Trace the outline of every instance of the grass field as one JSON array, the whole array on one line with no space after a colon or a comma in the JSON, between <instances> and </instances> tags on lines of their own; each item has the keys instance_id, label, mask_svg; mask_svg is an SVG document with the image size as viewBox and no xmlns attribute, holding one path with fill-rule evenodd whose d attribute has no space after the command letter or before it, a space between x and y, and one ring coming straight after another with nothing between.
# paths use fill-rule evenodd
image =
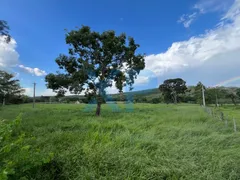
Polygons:
<instances>
[{"instance_id":1,"label":"grass field","mask_svg":"<svg viewBox=\"0 0 240 180\"><path fill-rule=\"evenodd\" d=\"M231 127L225 127L223 122L214 120L198 105L192 105L134 104L134 108L133 112L124 112L124 104L120 105L123 112L112 112L108 105L103 105L102 117L95 117L93 112L83 112L85 105L73 105L65 104L61 105L47 104L37 104L36 108L32 109L31 105L13 105L4 107L0 111L0 119L11 120L15 118L20 112L23 113L23 123L22 128L28 136L32 135L37 138L33 145L45 152L54 152L54 165L55 171L46 171L36 175L31 175L33 179L43 179L47 177L51 177L57 179L164 179L209 179L213 180L230 179L240 179L240 133L234 133ZM48 173L58 173L54 175Z\"/></svg>"},{"instance_id":2,"label":"grass field","mask_svg":"<svg viewBox=\"0 0 240 180\"><path fill-rule=\"evenodd\" d=\"M228 118L236 118L237 122L238 120L239 126L240 128L240 106L229 105L225 105L221 107L220 106L220 110L226 114L228 116L230 117Z\"/></svg>"}]
</instances>

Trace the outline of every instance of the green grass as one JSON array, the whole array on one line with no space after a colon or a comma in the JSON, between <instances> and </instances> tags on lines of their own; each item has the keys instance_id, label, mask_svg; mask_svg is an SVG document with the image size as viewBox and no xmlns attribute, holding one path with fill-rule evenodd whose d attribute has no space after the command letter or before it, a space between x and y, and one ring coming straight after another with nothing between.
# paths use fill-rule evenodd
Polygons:
<instances>
[{"instance_id":1,"label":"green grass","mask_svg":"<svg viewBox=\"0 0 240 180\"><path fill-rule=\"evenodd\" d=\"M219 109L229 116L229 117L233 118L232 117L239 119L239 124L240 122L240 106L238 105L239 106L229 105L225 105L219 108Z\"/></svg>"},{"instance_id":2,"label":"green grass","mask_svg":"<svg viewBox=\"0 0 240 180\"><path fill-rule=\"evenodd\" d=\"M83 112L85 105L57 104L37 104L36 108L32 109L31 105L17 105L7 106L0 110L0 119L13 120L21 111L23 114L23 130L28 134L37 137L34 146L41 148L45 152L54 152L55 155L54 160L58 175L58 179L164 179L214 179L218 180L225 179L240 179L240 134L233 132L232 128L225 126L223 122L212 119L200 106L190 105L134 104L134 112L112 112L108 106L104 104L101 117L95 117L93 112ZM124 104L121 104L121 109L124 110Z\"/></svg>"}]
</instances>

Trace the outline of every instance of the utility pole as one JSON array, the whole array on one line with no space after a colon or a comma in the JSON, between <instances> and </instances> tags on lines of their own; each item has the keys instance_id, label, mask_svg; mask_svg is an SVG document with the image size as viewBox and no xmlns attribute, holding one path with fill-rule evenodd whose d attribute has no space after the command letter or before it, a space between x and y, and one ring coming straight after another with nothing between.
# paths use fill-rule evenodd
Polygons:
<instances>
[{"instance_id":1,"label":"utility pole","mask_svg":"<svg viewBox=\"0 0 240 180\"><path fill-rule=\"evenodd\" d=\"M203 104L204 108L206 106L205 101L205 91L203 85L202 86L202 92Z\"/></svg>"},{"instance_id":2,"label":"utility pole","mask_svg":"<svg viewBox=\"0 0 240 180\"><path fill-rule=\"evenodd\" d=\"M33 109L35 106L35 95L36 83L34 81L33 85L34 84L33 97Z\"/></svg>"}]
</instances>

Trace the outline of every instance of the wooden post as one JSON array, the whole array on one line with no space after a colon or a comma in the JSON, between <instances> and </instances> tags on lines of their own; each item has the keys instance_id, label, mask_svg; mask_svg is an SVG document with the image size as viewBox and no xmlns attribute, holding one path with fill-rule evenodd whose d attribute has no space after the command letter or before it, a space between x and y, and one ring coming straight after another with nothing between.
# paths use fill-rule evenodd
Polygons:
<instances>
[{"instance_id":1,"label":"wooden post","mask_svg":"<svg viewBox=\"0 0 240 180\"><path fill-rule=\"evenodd\" d=\"M237 132L236 120L233 118L234 128L234 132Z\"/></svg>"},{"instance_id":2,"label":"wooden post","mask_svg":"<svg viewBox=\"0 0 240 180\"><path fill-rule=\"evenodd\" d=\"M35 108L35 95L36 83L34 81L33 85L34 84L33 97L33 108Z\"/></svg>"},{"instance_id":3,"label":"wooden post","mask_svg":"<svg viewBox=\"0 0 240 180\"><path fill-rule=\"evenodd\" d=\"M224 116L223 112L220 112L220 120L224 121L222 120L224 120Z\"/></svg>"},{"instance_id":4,"label":"wooden post","mask_svg":"<svg viewBox=\"0 0 240 180\"><path fill-rule=\"evenodd\" d=\"M205 94L204 90L205 92L203 85L202 86L202 92L203 104L204 108L206 106L205 99Z\"/></svg>"},{"instance_id":5,"label":"wooden post","mask_svg":"<svg viewBox=\"0 0 240 180\"><path fill-rule=\"evenodd\" d=\"M228 127L228 117L225 117L225 126Z\"/></svg>"},{"instance_id":6,"label":"wooden post","mask_svg":"<svg viewBox=\"0 0 240 180\"><path fill-rule=\"evenodd\" d=\"M212 110L209 108L208 107L209 111L209 115L212 116Z\"/></svg>"}]
</instances>

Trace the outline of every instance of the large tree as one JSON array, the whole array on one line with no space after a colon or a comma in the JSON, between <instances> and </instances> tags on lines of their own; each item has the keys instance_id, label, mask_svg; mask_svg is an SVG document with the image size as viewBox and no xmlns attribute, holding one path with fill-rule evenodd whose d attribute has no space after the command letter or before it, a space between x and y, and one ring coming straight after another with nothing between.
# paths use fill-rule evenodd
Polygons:
<instances>
[{"instance_id":1,"label":"large tree","mask_svg":"<svg viewBox=\"0 0 240 180\"><path fill-rule=\"evenodd\" d=\"M50 74L46 76L47 87L53 90L59 94L64 94L68 90L73 93L78 94L84 91L86 96L90 99L95 99L97 104L96 115L100 115L101 105L105 98L106 92L106 88L111 87L115 84L116 87L121 93L124 86L129 86L131 91L133 87L134 81L141 70L143 70L145 66L144 56L141 54L135 54L139 45L135 43L134 39L129 36L128 40L125 34L116 35L114 31L106 31L101 33L93 31L87 26L83 26L80 29L71 31L66 34L66 43L70 46L69 51L69 55L65 55L61 54L56 60L59 68L65 70L54 74Z\"/></svg>"},{"instance_id":2,"label":"large tree","mask_svg":"<svg viewBox=\"0 0 240 180\"><path fill-rule=\"evenodd\" d=\"M25 91L20 87L19 80L15 79L14 80L14 75L0 70L0 98L2 102L2 105L5 105L6 101L7 100L14 97L15 96L19 96Z\"/></svg>"},{"instance_id":3,"label":"large tree","mask_svg":"<svg viewBox=\"0 0 240 180\"><path fill-rule=\"evenodd\" d=\"M164 98L164 100L168 102L171 101L175 103L177 103L178 99L178 95L180 94L184 94L187 89L186 84L186 83L183 79L179 78L175 78L177 79L168 79L164 81L164 83L159 86L159 89L162 94L163 94Z\"/></svg>"}]
</instances>

